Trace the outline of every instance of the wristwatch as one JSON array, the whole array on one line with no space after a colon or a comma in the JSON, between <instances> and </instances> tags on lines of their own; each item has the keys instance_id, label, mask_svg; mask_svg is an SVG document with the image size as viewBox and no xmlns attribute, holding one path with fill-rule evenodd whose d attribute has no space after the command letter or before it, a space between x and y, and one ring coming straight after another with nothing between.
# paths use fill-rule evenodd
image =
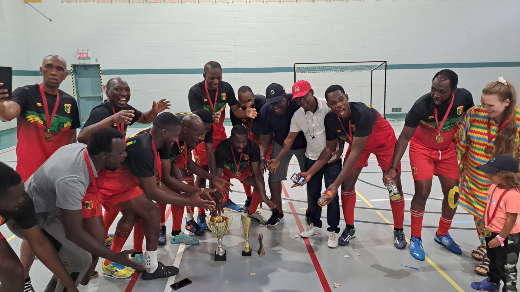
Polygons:
<instances>
[{"instance_id":1,"label":"wristwatch","mask_svg":"<svg viewBox=\"0 0 520 292\"><path fill-rule=\"evenodd\" d=\"M501 235L497 235L496 238L500 241L502 248L504 245L504 243L505 239L501 237L499 236Z\"/></svg>"}]
</instances>

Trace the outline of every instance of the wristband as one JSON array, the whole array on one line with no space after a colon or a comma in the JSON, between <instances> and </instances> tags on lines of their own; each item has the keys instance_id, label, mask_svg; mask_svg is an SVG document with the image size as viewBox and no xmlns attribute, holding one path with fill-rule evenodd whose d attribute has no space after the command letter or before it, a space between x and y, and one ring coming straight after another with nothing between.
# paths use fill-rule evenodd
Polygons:
<instances>
[{"instance_id":1,"label":"wristband","mask_svg":"<svg viewBox=\"0 0 520 292\"><path fill-rule=\"evenodd\" d=\"M399 171L398 168L391 166L393 167L388 168L391 169L395 170L398 174Z\"/></svg>"},{"instance_id":2,"label":"wristband","mask_svg":"<svg viewBox=\"0 0 520 292\"><path fill-rule=\"evenodd\" d=\"M504 243L505 239L501 237L499 236L501 235L497 235L496 238L499 240L502 247L504 246Z\"/></svg>"}]
</instances>

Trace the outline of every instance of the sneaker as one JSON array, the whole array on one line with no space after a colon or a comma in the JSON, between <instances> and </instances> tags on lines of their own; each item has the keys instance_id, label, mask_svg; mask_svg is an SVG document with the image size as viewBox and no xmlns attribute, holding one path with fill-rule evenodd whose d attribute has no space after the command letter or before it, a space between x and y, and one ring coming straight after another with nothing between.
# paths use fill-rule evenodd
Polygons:
<instances>
[{"instance_id":1,"label":"sneaker","mask_svg":"<svg viewBox=\"0 0 520 292\"><path fill-rule=\"evenodd\" d=\"M107 247L111 247L114 237L114 234L108 234L109 238L108 236L105 240L105 246Z\"/></svg>"},{"instance_id":2,"label":"sneaker","mask_svg":"<svg viewBox=\"0 0 520 292\"><path fill-rule=\"evenodd\" d=\"M166 226L161 226L159 234L158 245L159 246L165 246L167 241L166 238Z\"/></svg>"},{"instance_id":3,"label":"sneaker","mask_svg":"<svg viewBox=\"0 0 520 292\"><path fill-rule=\"evenodd\" d=\"M146 265L146 261L143 253L135 253L130 256L130 259L134 262L138 264L145 265Z\"/></svg>"},{"instance_id":4,"label":"sneaker","mask_svg":"<svg viewBox=\"0 0 520 292\"><path fill-rule=\"evenodd\" d=\"M281 213L276 209L274 209L273 208L271 217L267 220L267 226L272 227L276 226L280 221L284 219L284 217L283 213Z\"/></svg>"},{"instance_id":5,"label":"sneaker","mask_svg":"<svg viewBox=\"0 0 520 292\"><path fill-rule=\"evenodd\" d=\"M158 266L156 270L152 273L148 273L146 270L142 271L141 276L143 280L151 280L161 278L166 278L177 275L179 273L179 269L173 266L165 266L160 262L158 262Z\"/></svg>"},{"instance_id":6,"label":"sneaker","mask_svg":"<svg viewBox=\"0 0 520 292\"><path fill-rule=\"evenodd\" d=\"M301 235L301 237L307 238L313 235L320 234L321 232L321 228L317 227L315 227L312 223L308 226L307 230L303 231L300 235Z\"/></svg>"},{"instance_id":7,"label":"sneaker","mask_svg":"<svg viewBox=\"0 0 520 292\"><path fill-rule=\"evenodd\" d=\"M329 232L328 247L331 248L337 248L338 246L338 240L339 234L333 231L331 231Z\"/></svg>"},{"instance_id":8,"label":"sneaker","mask_svg":"<svg viewBox=\"0 0 520 292\"><path fill-rule=\"evenodd\" d=\"M489 278L485 278L482 282L473 282L471 285L472 288L476 290L483 291L492 291L499 292L500 286L500 284L496 284L489 282Z\"/></svg>"},{"instance_id":9,"label":"sneaker","mask_svg":"<svg viewBox=\"0 0 520 292\"><path fill-rule=\"evenodd\" d=\"M24 290L22 291L27 292L35 292L34 288L33 287L30 279L26 280L24 286Z\"/></svg>"},{"instance_id":10,"label":"sneaker","mask_svg":"<svg viewBox=\"0 0 520 292\"><path fill-rule=\"evenodd\" d=\"M200 228L202 228L204 230L208 230L207 224L206 221L206 215L205 213L203 214L199 214L197 218L197 222Z\"/></svg>"},{"instance_id":11,"label":"sneaker","mask_svg":"<svg viewBox=\"0 0 520 292\"><path fill-rule=\"evenodd\" d=\"M424 251L422 244L422 240L415 237L411 237L410 242L410 253L414 258L418 260L423 261L425 260L425 256Z\"/></svg>"},{"instance_id":12,"label":"sneaker","mask_svg":"<svg viewBox=\"0 0 520 292\"><path fill-rule=\"evenodd\" d=\"M178 235L174 236L170 236L170 243L173 244L180 244L182 243L188 245L192 245L199 244L199 240L195 238L190 237L183 232L181 231Z\"/></svg>"},{"instance_id":13,"label":"sneaker","mask_svg":"<svg viewBox=\"0 0 520 292\"><path fill-rule=\"evenodd\" d=\"M120 264L114 262L110 262L108 265L104 265L106 261L103 261L102 268L103 273L108 276L118 279L126 279L132 277L134 273L134 271Z\"/></svg>"},{"instance_id":14,"label":"sneaker","mask_svg":"<svg viewBox=\"0 0 520 292\"><path fill-rule=\"evenodd\" d=\"M351 229L345 228L340 237L339 238L338 244L341 246L345 246L349 244L351 239L355 238L356 236L356 230L355 228Z\"/></svg>"},{"instance_id":15,"label":"sneaker","mask_svg":"<svg viewBox=\"0 0 520 292\"><path fill-rule=\"evenodd\" d=\"M401 250L406 248L407 244L403 228L399 230L394 230L394 245L396 248Z\"/></svg>"},{"instance_id":16,"label":"sneaker","mask_svg":"<svg viewBox=\"0 0 520 292\"><path fill-rule=\"evenodd\" d=\"M439 236L436 234L435 233L434 241L442 245L447 249L453 253L457 254L461 254L462 252L460 246L454 242L454 241L449 234L448 232L447 234L443 236Z\"/></svg>"},{"instance_id":17,"label":"sneaker","mask_svg":"<svg viewBox=\"0 0 520 292\"><path fill-rule=\"evenodd\" d=\"M204 234L204 230L193 220L186 220L186 223L185 228L192 233L197 236L203 236ZM205 220L204 221L205 223Z\"/></svg>"},{"instance_id":18,"label":"sneaker","mask_svg":"<svg viewBox=\"0 0 520 292\"><path fill-rule=\"evenodd\" d=\"M244 205L243 210L243 212L248 213L249 210L251 205L252 199L252 197L247 197L247 198Z\"/></svg>"},{"instance_id":19,"label":"sneaker","mask_svg":"<svg viewBox=\"0 0 520 292\"><path fill-rule=\"evenodd\" d=\"M226 208L232 211L239 212L243 211L243 208L237 205L232 201L229 199L224 203L222 204L224 208Z\"/></svg>"},{"instance_id":20,"label":"sneaker","mask_svg":"<svg viewBox=\"0 0 520 292\"><path fill-rule=\"evenodd\" d=\"M91 276L91 280L92 279L99 277L99 273L96 271L95 270Z\"/></svg>"},{"instance_id":21,"label":"sneaker","mask_svg":"<svg viewBox=\"0 0 520 292\"><path fill-rule=\"evenodd\" d=\"M265 217L263 217L259 211L256 211L256 212L252 214L248 214L248 217L262 224L266 224L267 220Z\"/></svg>"}]
</instances>

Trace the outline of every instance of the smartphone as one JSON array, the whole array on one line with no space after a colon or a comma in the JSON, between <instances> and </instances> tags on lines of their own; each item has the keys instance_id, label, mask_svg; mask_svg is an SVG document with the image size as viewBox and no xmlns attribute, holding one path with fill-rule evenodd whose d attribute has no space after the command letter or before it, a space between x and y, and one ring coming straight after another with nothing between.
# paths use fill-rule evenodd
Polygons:
<instances>
[{"instance_id":1,"label":"smartphone","mask_svg":"<svg viewBox=\"0 0 520 292\"><path fill-rule=\"evenodd\" d=\"M296 176L298 175L296 173L292 175L291 180L295 183L301 185L303 185L305 183L306 179L300 176Z\"/></svg>"},{"instance_id":2,"label":"smartphone","mask_svg":"<svg viewBox=\"0 0 520 292\"><path fill-rule=\"evenodd\" d=\"M0 87L0 89L6 89L8 90L7 94L9 94L9 97L3 99L11 99L12 97L12 67L4 67L0 66L0 83L3 83L4 85Z\"/></svg>"}]
</instances>

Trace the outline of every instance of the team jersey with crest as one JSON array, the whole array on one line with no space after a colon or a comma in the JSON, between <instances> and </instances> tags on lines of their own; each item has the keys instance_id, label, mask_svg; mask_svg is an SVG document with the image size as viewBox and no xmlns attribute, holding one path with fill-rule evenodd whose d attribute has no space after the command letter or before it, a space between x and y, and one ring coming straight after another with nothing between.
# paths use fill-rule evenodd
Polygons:
<instances>
[{"instance_id":1,"label":"team jersey with crest","mask_svg":"<svg viewBox=\"0 0 520 292\"><path fill-rule=\"evenodd\" d=\"M407 127L417 128L413 137L410 143L417 143L427 148L437 150L448 149L453 142L455 134L458 128L457 123L465 112L474 106L472 95L468 90L461 88L455 90L453 104L440 133L442 140L441 144L437 142L438 130L434 112L435 107L431 93L427 93L417 100L406 116L405 123ZM449 103L437 108L437 121L440 126L449 106Z\"/></svg>"},{"instance_id":2,"label":"team jersey with crest","mask_svg":"<svg viewBox=\"0 0 520 292\"><path fill-rule=\"evenodd\" d=\"M244 148L242 154L232 148L230 139L228 138L219 143L217 147L215 152L216 162L216 167L220 169L225 169L229 170L233 172L239 172L243 170L250 162L260 162L260 151L258 146L252 141L248 138L248 145Z\"/></svg>"},{"instance_id":3,"label":"team jersey with crest","mask_svg":"<svg viewBox=\"0 0 520 292\"><path fill-rule=\"evenodd\" d=\"M125 160L132 174L133 175L139 178L155 177L158 184L160 183L160 175L161 165L156 162L153 147L153 139L149 130L147 130L129 138L126 143L126 152L128 156Z\"/></svg>"},{"instance_id":4,"label":"team jersey with crest","mask_svg":"<svg viewBox=\"0 0 520 292\"><path fill-rule=\"evenodd\" d=\"M231 112L230 114L230 118L233 126L238 125L243 125L252 133L258 135L260 134L260 119L257 117L256 119L246 118L242 119L238 118ZM265 97L262 95L255 95L254 98L254 107L259 115L261 109L265 103L266 101Z\"/></svg>"},{"instance_id":5,"label":"team jersey with crest","mask_svg":"<svg viewBox=\"0 0 520 292\"><path fill-rule=\"evenodd\" d=\"M38 84L20 87L13 91L13 101L20 105L21 111L17 119L17 138L18 140L16 149L17 157L17 165L16 170L21 176L24 182L59 148L69 143L69 130L79 128L80 124L79 115L76 101L73 97L59 89L59 104L55 115L49 130L53 137L51 141L47 142L44 138L47 128L44 104ZM45 93L48 107L49 117L51 116L56 103L57 96Z\"/></svg>"},{"instance_id":6,"label":"team jersey with crest","mask_svg":"<svg viewBox=\"0 0 520 292\"><path fill-rule=\"evenodd\" d=\"M105 102L93 108L91 112L89 117L83 126L84 128L100 122L105 119L113 115L114 115L114 111L112 107L107 100ZM126 135L127 128L137 122L142 115L142 112L127 104L122 110L134 110L134 116L130 124L123 123L119 124L113 124L111 127L117 130L121 130L117 127L123 127L122 132L125 137Z\"/></svg>"}]
</instances>

